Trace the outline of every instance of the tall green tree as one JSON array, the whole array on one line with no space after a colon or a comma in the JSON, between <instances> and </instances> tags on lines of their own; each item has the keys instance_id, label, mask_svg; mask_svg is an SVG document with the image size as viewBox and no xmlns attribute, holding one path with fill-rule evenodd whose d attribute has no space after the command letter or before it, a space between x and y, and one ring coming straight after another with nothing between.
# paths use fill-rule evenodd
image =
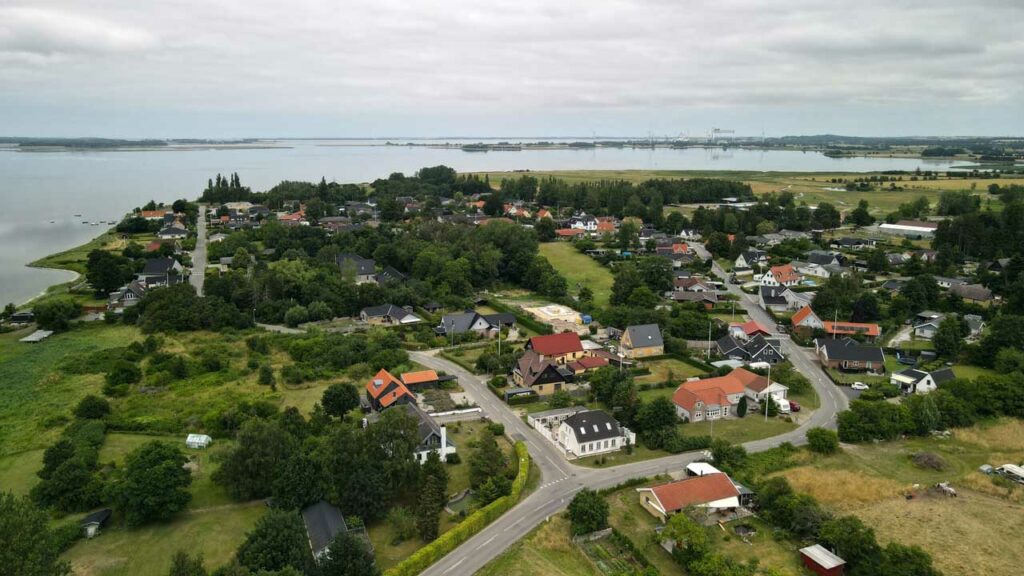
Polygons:
<instances>
[{"instance_id":1,"label":"tall green tree","mask_svg":"<svg viewBox=\"0 0 1024 576\"><path fill-rule=\"evenodd\" d=\"M49 529L49 517L28 499L17 497L7 491L0 494L0 576L63 576L71 574L70 566L64 561L59 560L60 547L54 533Z\"/></svg>"},{"instance_id":2,"label":"tall green tree","mask_svg":"<svg viewBox=\"0 0 1024 576\"><path fill-rule=\"evenodd\" d=\"M322 574L326 576L375 576L380 573L375 563L374 555L368 548L365 541L354 535L347 532L340 532L330 543L328 552L320 562L319 568Z\"/></svg>"},{"instance_id":3,"label":"tall green tree","mask_svg":"<svg viewBox=\"0 0 1024 576\"><path fill-rule=\"evenodd\" d=\"M424 541L429 542L437 538L439 527L439 516L445 506L447 499L448 474L441 461L437 452L431 451L420 470L420 490L416 507L416 523L420 536Z\"/></svg>"},{"instance_id":4,"label":"tall green tree","mask_svg":"<svg viewBox=\"0 0 1024 576\"><path fill-rule=\"evenodd\" d=\"M314 570L315 566L308 542L305 525L298 511L271 508L258 520L253 530L247 534L246 538L239 548L236 556L239 563L254 572L262 570L275 571L290 567L306 573Z\"/></svg>"},{"instance_id":5,"label":"tall green tree","mask_svg":"<svg viewBox=\"0 0 1024 576\"><path fill-rule=\"evenodd\" d=\"M189 555L185 550L178 550L172 558L169 576L207 576L208 573L203 564L203 558L201 553L194 556Z\"/></svg>"},{"instance_id":6,"label":"tall green tree","mask_svg":"<svg viewBox=\"0 0 1024 576\"><path fill-rule=\"evenodd\" d=\"M123 478L112 487L113 497L129 525L135 526L152 521L166 521L185 508L191 498L188 488L191 482L191 472L184 468L187 459L178 447L164 442L153 441L143 445L126 456Z\"/></svg>"},{"instance_id":7,"label":"tall green tree","mask_svg":"<svg viewBox=\"0 0 1024 576\"><path fill-rule=\"evenodd\" d=\"M239 431L236 445L228 454L221 466L214 474L213 479L225 487L232 497L239 500L248 500L265 497L272 494L274 481L286 460L298 450L298 444L294 437L283 431L277 423L258 419L251 419L245 423Z\"/></svg>"},{"instance_id":8,"label":"tall green tree","mask_svg":"<svg viewBox=\"0 0 1024 576\"><path fill-rule=\"evenodd\" d=\"M346 383L336 383L331 385L324 391L321 402L325 412L329 415L342 418L349 412L360 406L359 393L353 385Z\"/></svg>"},{"instance_id":9,"label":"tall green tree","mask_svg":"<svg viewBox=\"0 0 1024 576\"><path fill-rule=\"evenodd\" d=\"M97 293L105 295L119 288L133 278L132 260L105 250L91 250L88 256L86 266L86 279Z\"/></svg>"},{"instance_id":10,"label":"tall green tree","mask_svg":"<svg viewBox=\"0 0 1024 576\"><path fill-rule=\"evenodd\" d=\"M609 505L606 500L595 491L589 489L585 489L576 493L568 508L572 534L577 535L587 534L608 528Z\"/></svg>"},{"instance_id":11,"label":"tall green tree","mask_svg":"<svg viewBox=\"0 0 1024 576\"><path fill-rule=\"evenodd\" d=\"M470 483L475 488L480 486L490 478L502 474L506 465L506 457L500 448L493 433L486 429L480 433L479 446L471 455L469 461Z\"/></svg>"}]
</instances>

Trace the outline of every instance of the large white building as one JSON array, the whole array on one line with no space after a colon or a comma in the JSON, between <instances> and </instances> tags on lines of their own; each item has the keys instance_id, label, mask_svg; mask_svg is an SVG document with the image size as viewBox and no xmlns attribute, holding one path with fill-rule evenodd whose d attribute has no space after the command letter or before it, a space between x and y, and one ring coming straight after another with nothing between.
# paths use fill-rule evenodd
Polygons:
<instances>
[{"instance_id":1,"label":"large white building","mask_svg":"<svg viewBox=\"0 0 1024 576\"><path fill-rule=\"evenodd\" d=\"M619 424L611 415L599 410L581 410L564 417L556 417L548 425L552 433L547 436L565 450L568 455L575 457L582 457L618 451L628 444L635 444L636 438L634 433ZM535 421L534 428L539 426Z\"/></svg>"}]
</instances>

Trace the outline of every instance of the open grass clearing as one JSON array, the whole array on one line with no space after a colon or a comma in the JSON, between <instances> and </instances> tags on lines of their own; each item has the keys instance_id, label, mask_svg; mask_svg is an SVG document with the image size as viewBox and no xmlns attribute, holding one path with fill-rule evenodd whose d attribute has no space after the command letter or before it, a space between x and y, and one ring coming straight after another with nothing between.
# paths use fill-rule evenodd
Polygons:
<instances>
[{"instance_id":1,"label":"open grass clearing","mask_svg":"<svg viewBox=\"0 0 1024 576\"><path fill-rule=\"evenodd\" d=\"M526 537L514 544L504 553L476 573L476 576L533 576L537 575L554 576L600 576L601 572L570 539L569 521L564 514L559 514L542 524Z\"/></svg>"},{"instance_id":2,"label":"open grass clearing","mask_svg":"<svg viewBox=\"0 0 1024 576\"><path fill-rule=\"evenodd\" d=\"M607 305L610 297L613 280L612 272L603 266L595 260L577 250L570 242L550 242L540 244L540 253L549 260L553 267L567 278L571 292L576 285L588 287L593 293L595 305L602 307Z\"/></svg>"},{"instance_id":3,"label":"open grass clearing","mask_svg":"<svg viewBox=\"0 0 1024 576\"><path fill-rule=\"evenodd\" d=\"M267 507L260 501L183 512L170 522L137 528L126 528L116 516L110 526L94 539L79 541L62 556L71 563L74 573L78 576L164 576L168 573L172 556L180 549L192 554L201 553L209 569L228 562Z\"/></svg>"},{"instance_id":4,"label":"open grass clearing","mask_svg":"<svg viewBox=\"0 0 1024 576\"><path fill-rule=\"evenodd\" d=\"M750 441L777 435L794 430L798 426L779 417L769 418L766 422L763 414L748 413L745 418L733 418L682 424L683 434L688 436L705 435L718 439L724 439L734 444L744 443Z\"/></svg>"},{"instance_id":5,"label":"open grass clearing","mask_svg":"<svg viewBox=\"0 0 1024 576\"><path fill-rule=\"evenodd\" d=\"M0 491L9 491L18 496L27 495L32 488L39 480L36 474L42 467L43 449L35 449L0 457Z\"/></svg>"}]
</instances>

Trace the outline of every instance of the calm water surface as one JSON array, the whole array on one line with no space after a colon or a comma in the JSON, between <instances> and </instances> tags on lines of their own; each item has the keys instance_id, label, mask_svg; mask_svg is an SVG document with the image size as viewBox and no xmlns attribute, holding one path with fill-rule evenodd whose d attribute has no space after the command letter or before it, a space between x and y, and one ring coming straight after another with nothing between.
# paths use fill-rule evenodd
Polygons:
<instances>
[{"instance_id":1,"label":"calm water surface","mask_svg":"<svg viewBox=\"0 0 1024 576\"><path fill-rule=\"evenodd\" d=\"M39 258L83 243L99 234L103 227L84 225L81 221L118 220L124 213L153 199L160 201L198 197L208 179L217 173L238 172L243 183L257 190L264 190L283 180L318 180L321 176L340 182L366 182L398 171L410 174L421 167L445 164L461 171L627 169L794 171L843 171L862 172L883 170L946 169L949 162L911 159L865 158L832 159L814 152L701 149L662 149L602 148L582 150L526 150L518 152L467 153L458 149L382 146L382 141L276 141L277 148L70 152L22 152L0 149L0 303L26 301L53 284L74 278L71 272L27 268L25 264Z\"/></svg>"}]
</instances>

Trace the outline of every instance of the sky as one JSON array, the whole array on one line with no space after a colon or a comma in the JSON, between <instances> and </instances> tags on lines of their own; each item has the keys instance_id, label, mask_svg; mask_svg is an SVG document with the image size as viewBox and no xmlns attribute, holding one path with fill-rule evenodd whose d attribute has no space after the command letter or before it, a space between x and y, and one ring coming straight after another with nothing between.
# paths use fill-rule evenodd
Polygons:
<instances>
[{"instance_id":1,"label":"sky","mask_svg":"<svg viewBox=\"0 0 1024 576\"><path fill-rule=\"evenodd\" d=\"M1024 0L860 0L856 2L717 0L340 0L74 0L0 0L0 135L139 138L534 136L699 136L718 126L746 136L832 133L854 135L1024 135Z\"/></svg>"}]
</instances>

